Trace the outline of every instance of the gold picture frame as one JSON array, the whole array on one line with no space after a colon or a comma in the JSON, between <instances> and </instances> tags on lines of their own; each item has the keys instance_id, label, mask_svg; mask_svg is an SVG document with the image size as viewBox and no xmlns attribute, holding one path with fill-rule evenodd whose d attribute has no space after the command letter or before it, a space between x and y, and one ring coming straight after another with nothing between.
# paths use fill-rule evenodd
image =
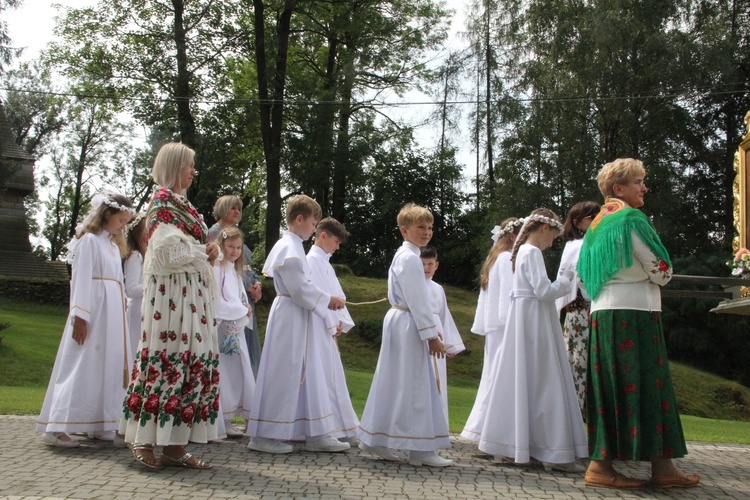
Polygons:
<instances>
[{"instance_id":1,"label":"gold picture frame","mask_svg":"<svg viewBox=\"0 0 750 500\"><path fill-rule=\"evenodd\" d=\"M737 234L733 240L733 251L736 252L741 248L748 248L750 233L750 147L750 111L748 111L744 117L744 121L746 132L734 156L734 163L735 179L733 185L733 217L735 230Z\"/></svg>"}]
</instances>

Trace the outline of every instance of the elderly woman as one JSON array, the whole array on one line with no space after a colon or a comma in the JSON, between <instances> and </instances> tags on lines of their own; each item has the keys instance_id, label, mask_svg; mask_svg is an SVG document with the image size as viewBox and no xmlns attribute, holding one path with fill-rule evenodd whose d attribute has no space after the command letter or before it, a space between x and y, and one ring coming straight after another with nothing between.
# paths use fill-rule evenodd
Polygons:
<instances>
[{"instance_id":1,"label":"elderly woman","mask_svg":"<svg viewBox=\"0 0 750 500\"><path fill-rule=\"evenodd\" d=\"M685 456L687 452L671 380L661 321L661 297L659 288L671 279L672 269L668 253L648 219L638 208L644 205L645 185L645 170L641 160L619 159L605 165L598 175L598 186L605 198L605 204L587 230L581 250L577 270L585 288L592 300L587 399L590 465L585 476L586 485L616 488L641 488L645 482L619 474L613 467L612 460L649 460L651 465L650 487L692 487L700 481L697 475L681 473L671 459Z\"/></svg>"},{"instance_id":2,"label":"elderly woman","mask_svg":"<svg viewBox=\"0 0 750 500\"><path fill-rule=\"evenodd\" d=\"M124 417L119 427L131 447L135 459L147 467L176 466L201 469L210 468L210 464L191 455L184 447L189 441L204 443L218 438L217 426L219 403L218 341L214 317L213 296L214 292L212 263L218 255L218 248L212 243L207 243L207 228L200 215L185 196L196 174L193 150L179 143L168 143L161 148L155 159L152 174L157 187L147 211L148 249L145 256L142 335L123 409ZM154 445L163 445L163 452L158 461L154 454Z\"/></svg>"},{"instance_id":3,"label":"elderly woman","mask_svg":"<svg viewBox=\"0 0 750 500\"><path fill-rule=\"evenodd\" d=\"M256 304L261 298L261 284L258 276L252 268L252 253L245 243L243 247L244 264L243 269L243 284L250 299L253 312L251 322L244 330L254 377L257 377L261 354L261 348L256 313ZM241 219L243 204L239 197L232 195L226 195L221 197L216 201L213 211L216 222L208 231L210 241L214 241L222 229L237 225ZM227 428L228 433L232 432L232 428Z\"/></svg>"}]
</instances>

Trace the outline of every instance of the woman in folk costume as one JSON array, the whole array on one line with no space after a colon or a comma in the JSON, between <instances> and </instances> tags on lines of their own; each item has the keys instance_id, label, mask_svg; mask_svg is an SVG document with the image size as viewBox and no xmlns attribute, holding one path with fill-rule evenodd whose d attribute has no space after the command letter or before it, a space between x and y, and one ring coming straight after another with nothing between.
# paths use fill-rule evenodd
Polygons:
<instances>
[{"instance_id":1,"label":"woman in folk costume","mask_svg":"<svg viewBox=\"0 0 750 500\"><path fill-rule=\"evenodd\" d=\"M219 406L218 342L214 317L214 286L212 263L218 255L218 249L214 243L206 243L207 229L200 215L185 196L196 174L193 150L179 143L168 143L162 147L155 158L153 176L157 188L151 200L146 216L149 239L144 265L143 337L139 344L139 352L133 367L123 410L124 417L119 428L131 446L135 459L151 469L169 465L203 469L211 466L187 452L184 446L190 441L205 443L218 437L217 423ZM154 445L163 445L163 453L159 461L154 457Z\"/></svg>"},{"instance_id":2,"label":"woman in folk costume","mask_svg":"<svg viewBox=\"0 0 750 500\"><path fill-rule=\"evenodd\" d=\"M131 356L125 312L125 297L123 289L122 257L124 242L121 233L134 214L131 202L123 196L104 192L92 198L90 212L76 230L76 235L68 245L67 261L72 267L69 316L65 327L36 430L43 433L44 443L60 447L77 447L79 443L67 434L85 432L99 439L113 440L120 418L122 400L127 386Z\"/></svg>"},{"instance_id":3,"label":"woman in folk costume","mask_svg":"<svg viewBox=\"0 0 750 500\"><path fill-rule=\"evenodd\" d=\"M580 406L584 420L586 419L585 404L585 388L587 372L589 325L589 310L590 302L575 276L568 286L566 295L557 299L556 304L558 311L565 311L565 317L563 327L563 334L567 349L569 361ZM575 268L586 231L601 207L597 202L585 201L574 204L569 211L564 224L562 238L566 243L561 258L558 274L560 277L564 270L571 267Z\"/></svg>"},{"instance_id":4,"label":"woman in folk costume","mask_svg":"<svg viewBox=\"0 0 750 500\"><path fill-rule=\"evenodd\" d=\"M570 268L554 283L548 279L542 252L549 247L564 228L555 213L546 209L537 209L526 219L512 250L513 286L506 327L495 370L485 421L479 442L479 450L521 464L528 463L533 458L543 462L546 470L558 470L566 472L583 472L584 468L576 463L576 458L587 457L587 445L583 422L577 401L554 300L565 293L566 287L572 278L574 270Z\"/></svg>"},{"instance_id":5,"label":"woman in folk costume","mask_svg":"<svg viewBox=\"0 0 750 500\"><path fill-rule=\"evenodd\" d=\"M134 361L137 350L138 344L142 336L141 326L142 322L143 280L143 258L146 252L147 240L145 213L138 213L127 226L124 232L127 246L127 251L123 266L125 281L125 291L127 298L127 314L132 357L130 364Z\"/></svg>"},{"instance_id":6,"label":"woman in folk costume","mask_svg":"<svg viewBox=\"0 0 750 500\"><path fill-rule=\"evenodd\" d=\"M479 441L484 423L491 388L493 383L494 363L498 357L505 327L512 286L511 253L512 246L523 223L522 219L512 217L505 220L492 230L493 245L482 267L480 274L480 292L471 332L485 337L483 368L475 402L461 436L474 441Z\"/></svg>"},{"instance_id":7,"label":"woman in folk costume","mask_svg":"<svg viewBox=\"0 0 750 500\"><path fill-rule=\"evenodd\" d=\"M647 189L644 183L645 169L641 161L626 157L606 164L598 175L598 186L606 202L588 229L581 249L577 270L588 294L592 298L587 401L590 464L585 477L586 485L619 488L638 488L644 485L643 481L622 475L613 468L612 460L649 460L651 464L650 486L655 487L691 487L699 483L698 475L681 473L673 464L672 458L683 457L687 452L671 380L661 321L661 297L659 288L671 279L672 269L668 253L647 217L640 211Z\"/></svg>"}]
</instances>

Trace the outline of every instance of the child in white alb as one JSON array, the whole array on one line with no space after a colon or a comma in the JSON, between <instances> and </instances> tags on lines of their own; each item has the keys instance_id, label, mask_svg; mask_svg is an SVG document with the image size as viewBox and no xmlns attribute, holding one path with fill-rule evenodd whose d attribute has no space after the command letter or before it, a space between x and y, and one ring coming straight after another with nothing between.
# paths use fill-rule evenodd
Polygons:
<instances>
[{"instance_id":1,"label":"child in white alb","mask_svg":"<svg viewBox=\"0 0 750 500\"><path fill-rule=\"evenodd\" d=\"M436 449L450 447L449 431L432 366L432 356L444 357L444 351L420 259L420 247L428 244L432 236L433 215L426 208L407 203L400 212L397 220L404 242L395 255L388 273L388 296L391 307L384 320L380 354L358 433L361 451L389 460L400 460L391 450L396 449L409 450L409 464L442 467L451 465L453 461L439 456Z\"/></svg>"},{"instance_id":2,"label":"child in white alb","mask_svg":"<svg viewBox=\"0 0 750 500\"><path fill-rule=\"evenodd\" d=\"M125 312L125 297L123 290L122 256L125 244L121 233L134 214L131 202L122 195L106 192L95 195L91 202L91 209L68 246L67 260L72 266L69 313L35 431L42 433L45 444L60 447L77 447L80 443L70 437L69 433L86 433L97 439L114 440L121 416L122 404L129 381L131 354Z\"/></svg>"},{"instance_id":3,"label":"child in white alb","mask_svg":"<svg viewBox=\"0 0 750 500\"><path fill-rule=\"evenodd\" d=\"M325 373L320 352L324 338L319 339L312 332L310 321L312 314L327 319L329 310L341 310L346 304L342 297L329 294L313 283L302 243L313 235L323 212L317 202L304 194L288 199L286 211L287 230L268 254L263 270L264 275L273 278L276 294L269 315L254 397L246 434L252 437L247 447L252 450L271 453L290 453L294 447L283 441L304 440L306 451L340 452L350 448L349 443L342 442L330 436L337 428L328 393Z\"/></svg>"},{"instance_id":4,"label":"child in white alb","mask_svg":"<svg viewBox=\"0 0 750 500\"><path fill-rule=\"evenodd\" d=\"M433 312L439 322L438 328L442 335L442 339L445 349L445 358L433 357L433 366L436 376L436 380L447 422L449 423L448 412L447 371L447 358L452 358L457 354L466 350L457 327L448 308L444 288L432 279L439 266L437 250L431 246L423 246L420 252L420 257L424 268L424 272L433 308Z\"/></svg>"},{"instance_id":5,"label":"child in white alb","mask_svg":"<svg viewBox=\"0 0 750 500\"><path fill-rule=\"evenodd\" d=\"M494 382L494 363L499 358L511 294L513 277L510 258L513 244L522 224L523 220L512 217L503 221L501 226L495 226L492 231L493 244L485 260L480 273L480 289L474 321L470 331L485 338L482 374L472 410L461 434L465 438L476 442L480 439L486 413L490 390Z\"/></svg>"},{"instance_id":6,"label":"child in white alb","mask_svg":"<svg viewBox=\"0 0 750 500\"><path fill-rule=\"evenodd\" d=\"M311 327L315 336L324 340L320 353L325 373L334 418L336 422L336 431L329 433L333 438L351 440L355 438L359 425L359 420L353 408L338 347L338 337L352 328L354 323L346 307L337 311L330 311L325 319L317 315L311 315ZM323 290L331 294L346 298L329 259L349 235L342 223L330 217L323 219L317 224L315 242L307 254L307 261L312 273L312 282Z\"/></svg>"},{"instance_id":7,"label":"child in white alb","mask_svg":"<svg viewBox=\"0 0 750 500\"><path fill-rule=\"evenodd\" d=\"M239 416L248 419L255 389L255 382L243 328L248 324L252 311L243 284L241 275L243 267L242 257L244 240L242 232L233 225L222 230L214 241L223 254L223 259L214 262L214 273L219 293L216 300L215 313L219 343L220 400L227 437L240 437L244 435L232 424L231 419Z\"/></svg>"},{"instance_id":8,"label":"child in white alb","mask_svg":"<svg viewBox=\"0 0 750 500\"><path fill-rule=\"evenodd\" d=\"M125 291L127 299L127 318L133 359L130 360L130 365L134 362L138 352L138 344L142 337L142 305L144 288L143 283L143 264L147 246L147 237L145 213L138 213L126 227L124 232L126 243L126 256L123 264Z\"/></svg>"},{"instance_id":9,"label":"child in white alb","mask_svg":"<svg viewBox=\"0 0 750 500\"><path fill-rule=\"evenodd\" d=\"M515 242L511 256L513 275L513 289L501 351L494 367L494 383L492 387L485 420L478 446L481 451L518 464L528 463L532 458L543 462L546 470L558 470L566 472L581 472L585 470L575 459L588 456L587 440L564 344L555 299L565 294L574 272L572 268L566 268L556 282L550 282L541 252L550 247L563 228L557 216L549 209L537 209L527 218Z\"/></svg>"}]
</instances>

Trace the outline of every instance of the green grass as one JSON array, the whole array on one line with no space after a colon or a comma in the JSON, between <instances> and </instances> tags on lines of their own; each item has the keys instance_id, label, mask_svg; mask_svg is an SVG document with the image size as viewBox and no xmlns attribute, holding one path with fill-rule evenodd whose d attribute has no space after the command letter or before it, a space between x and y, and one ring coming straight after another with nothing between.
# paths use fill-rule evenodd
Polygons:
<instances>
[{"instance_id":1,"label":"green grass","mask_svg":"<svg viewBox=\"0 0 750 500\"><path fill-rule=\"evenodd\" d=\"M0 298L0 323L9 323L10 327L0 332L0 414L34 414L39 413L67 314L67 308L26 303ZM675 362L670 365L687 441L750 444L750 389L741 385ZM482 367L483 338L469 333L476 304L476 293L446 286L450 308L467 348L465 352L448 361L448 370L451 432L460 432L473 404ZM339 347L347 374L347 381L355 410L361 415L367 397L379 350L374 338L382 325L382 320L389 307L388 302L361 306L350 306L350 311L358 325L348 334L339 338ZM350 302L366 302L386 297L386 282L382 280L343 275L340 280ZM264 297L257 310L259 323L265 325L270 304L275 294L271 283L265 282Z\"/></svg>"}]
</instances>

